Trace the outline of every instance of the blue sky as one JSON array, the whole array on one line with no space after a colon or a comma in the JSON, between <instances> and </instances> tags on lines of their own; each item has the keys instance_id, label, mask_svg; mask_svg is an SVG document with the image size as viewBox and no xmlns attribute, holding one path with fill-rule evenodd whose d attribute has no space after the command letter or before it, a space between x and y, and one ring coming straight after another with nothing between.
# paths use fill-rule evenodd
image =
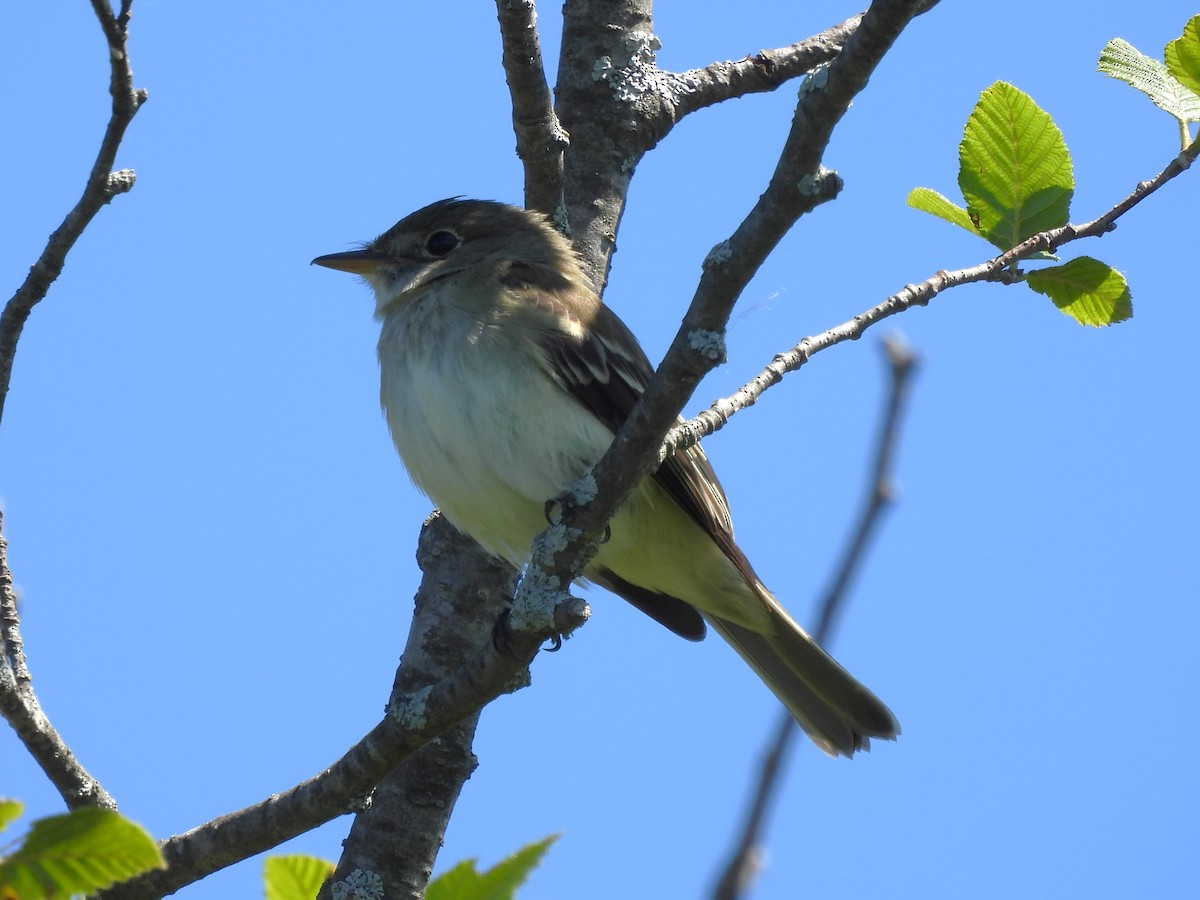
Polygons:
<instances>
[{"instance_id":1,"label":"blue sky","mask_svg":"<svg viewBox=\"0 0 1200 900\"><path fill-rule=\"evenodd\" d=\"M430 505L409 485L380 417L370 291L308 261L373 236L413 209L447 195L521 200L493 5L422 8L377 2L195 7L156 0L136 4L131 51L137 84L150 91L118 159L139 173L136 188L101 212L22 338L0 439L0 495L35 684L52 719L127 814L164 838L317 773L376 722L389 690L417 581L414 537ZM1135 319L1111 330L1082 329L1025 288L965 287L890 322L922 357L896 472L900 493L831 647L837 657L894 708L904 735L849 763L798 745L771 823L767 864L755 896L1054 897L1180 896L1194 886L1197 715L1197 446L1194 173L1133 211L1110 236L1076 248L1122 269L1132 284ZM1086 17L1024 0L988 7L947 1L906 33L843 122L824 162L845 178L844 195L798 225L746 291L731 322L729 362L704 382L689 411L729 393L783 348L851 317L909 282L987 258L983 242L903 205L912 186L954 191L960 130L981 89L1001 78L1032 94L1061 126L1075 161L1075 221L1103 212L1178 151L1175 123L1130 89L1093 71L1101 46L1116 35L1157 56L1196 8L1181 2L1089 4ZM681 642L614 598L595 591L592 621L558 654L535 661L532 687L486 710L475 749L481 764L465 789L440 864L477 855L487 864L550 832L563 835L523 898L697 897L725 856L776 709L773 698L723 644ZM822 355L706 444L731 497L740 542L770 586L803 622L826 580L858 503L884 383L878 332ZM668 344L707 253L759 196L789 123L793 87L689 117L638 167L606 297L657 359ZM14 288L78 194L107 116L106 50L86 3L15 5L0 162L8 173L1 274ZM856 11L843 4L660 2L655 21L661 67L680 70L793 42ZM34 816L59 810L57 798L11 734L0 733L0 794L23 798ZM190 899L260 896L257 859L180 892ZM286 849L335 857L349 819L298 838ZM558 6L546 4L541 16L548 65L557 65Z\"/></svg>"}]
</instances>

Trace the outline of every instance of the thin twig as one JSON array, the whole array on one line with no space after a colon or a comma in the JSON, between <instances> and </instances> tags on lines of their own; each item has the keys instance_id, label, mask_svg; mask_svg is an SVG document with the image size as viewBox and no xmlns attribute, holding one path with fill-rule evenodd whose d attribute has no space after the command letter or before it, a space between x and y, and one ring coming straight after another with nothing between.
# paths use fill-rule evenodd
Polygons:
<instances>
[{"instance_id":1,"label":"thin twig","mask_svg":"<svg viewBox=\"0 0 1200 900\"><path fill-rule=\"evenodd\" d=\"M785 712L779 716L775 733L761 764L750 805L734 852L713 891L713 900L734 900L747 892L760 871L762 854L760 837L769 811L769 805L776 795L785 757L796 732L795 721Z\"/></svg>"},{"instance_id":2,"label":"thin twig","mask_svg":"<svg viewBox=\"0 0 1200 900\"><path fill-rule=\"evenodd\" d=\"M815 336L805 338L788 351L779 354L761 372L730 396L714 401L708 409L672 428L664 440L660 458L664 458L674 450L689 446L721 429L734 414L754 404L766 390L779 383L786 374L796 371L819 352L846 341L857 339L872 325L915 306L924 306L944 290L964 284L989 281L1011 283L1020 280L1012 268L1019 262L1040 251L1051 251L1079 239L1101 236L1115 228L1118 219L1172 179L1188 169L1200 153L1199 138L1153 178L1139 183L1131 193L1101 216L1080 225L1069 224L1034 235L1006 252L974 266L952 271L941 270L919 284L912 284L850 320Z\"/></svg>"},{"instance_id":3,"label":"thin twig","mask_svg":"<svg viewBox=\"0 0 1200 900\"><path fill-rule=\"evenodd\" d=\"M503 50L503 65L510 93L517 152L523 163L525 172L525 207L554 215L562 203L563 155L569 144L569 136L557 118L545 73L537 27L535 0L496 0Z\"/></svg>"},{"instance_id":4,"label":"thin twig","mask_svg":"<svg viewBox=\"0 0 1200 900\"><path fill-rule=\"evenodd\" d=\"M888 336L882 346L889 365L890 389L879 432L867 495L862 503L859 520L845 549L835 575L819 606L819 614L812 634L819 643L827 645L849 593L849 587L865 559L865 552L884 511L894 499L895 487L892 475L896 441L908 394L908 387L917 362L916 355L899 337Z\"/></svg>"},{"instance_id":5,"label":"thin twig","mask_svg":"<svg viewBox=\"0 0 1200 900\"><path fill-rule=\"evenodd\" d=\"M0 656L0 712L67 804L72 809L85 806L115 807L115 801L79 762L43 711L32 685L32 679L24 654L16 592L7 559L7 542L2 533L3 517L0 513L0 640L3 652Z\"/></svg>"},{"instance_id":6,"label":"thin twig","mask_svg":"<svg viewBox=\"0 0 1200 900\"><path fill-rule=\"evenodd\" d=\"M860 507L859 519L822 601L814 636L820 644L828 646L838 614L844 607L854 575L861 568L870 539L894 495L892 464L910 380L916 361L915 355L898 338L888 338L883 346L889 364L890 390L881 420L867 492ZM762 762L749 808L734 852L713 892L713 900L735 900L745 894L758 872L761 858L761 836L771 804L780 789L784 760L796 730L793 718L785 712L780 715L777 727Z\"/></svg>"},{"instance_id":7,"label":"thin twig","mask_svg":"<svg viewBox=\"0 0 1200 900\"><path fill-rule=\"evenodd\" d=\"M68 253L99 210L117 195L131 190L135 180L133 170L113 171L116 154L129 124L147 96L146 91L134 88L127 50L128 24L133 0L123 0L119 14L115 16L108 0L90 0L106 39L110 62L111 116L81 198L50 237L42 253L30 268L29 274L0 314L0 418L8 390L18 341L33 307L45 297L51 285L61 273Z\"/></svg>"}]
</instances>

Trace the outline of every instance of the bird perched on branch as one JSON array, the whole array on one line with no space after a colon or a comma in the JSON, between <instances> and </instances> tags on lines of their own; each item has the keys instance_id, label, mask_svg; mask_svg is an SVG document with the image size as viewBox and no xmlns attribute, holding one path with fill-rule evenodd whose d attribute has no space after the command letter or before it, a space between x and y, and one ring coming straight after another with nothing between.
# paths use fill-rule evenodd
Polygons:
<instances>
[{"instance_id":1,"label":"bird perched on branch","mask_svg":"<svg viewBox=\"0 0 1200 900\"><path fill-rule=\"evenodd\" d=\"M361 275L374 290L380 335L381 397L394 443L411 477L453 523L491 553L519 567L527 562L533 538L546 527L546 502L557 497L604 454L653 375L653 368L630 331L594 292L569 242L539 213L493 202L454 199L437 202L411 214L362 249L318 257L315 264ZM725 495L703 451L697 446L674 452L652 476L644 480L611 519L609 536L583 573L587 579L614 592L681 637L700 641L709 625L732 646L785 705L798 723L826 753L851 755L874 738L894 739L900 728L886 706L836 662L793 619L761 582L734 539Z\"/></svg>"}]
</instances>

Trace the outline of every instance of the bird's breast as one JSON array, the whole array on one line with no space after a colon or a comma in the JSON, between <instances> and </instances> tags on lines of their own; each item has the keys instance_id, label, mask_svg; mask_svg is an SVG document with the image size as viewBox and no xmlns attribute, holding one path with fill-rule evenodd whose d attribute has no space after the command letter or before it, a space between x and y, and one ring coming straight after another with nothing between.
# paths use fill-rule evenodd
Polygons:
<instances>
[{"instance_id":1,"label":"bird's breast","mask_svg":"<svg viewBox=\"0 0 1200 900\"><path fill-rule=\"evenodd\" d=\"M413 481L443 510L453 523L492 552L518 564L526 557L532 538L545 527L544 502L557 496L605 452L613 434L549 376L537 346L509 328L499 328L444 303L417 301L393 312L384 321L379 346L382 403L394 443Z\"/></svg>"}]
</instances>

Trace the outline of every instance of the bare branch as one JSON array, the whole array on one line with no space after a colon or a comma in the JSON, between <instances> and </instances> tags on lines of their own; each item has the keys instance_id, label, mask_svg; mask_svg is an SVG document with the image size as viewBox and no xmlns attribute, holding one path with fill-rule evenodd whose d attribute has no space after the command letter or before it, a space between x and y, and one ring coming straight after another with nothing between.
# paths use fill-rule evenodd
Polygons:
<instances>
[{"instance_id":1,"label":"bare branch","mask_svg":"<svg viewBox=\"0 0 1200 900\"><path fill-rule=\"evenodd\" d=\"M132 188L135 176L131 170L113 171L116 154L129 123L147 97L145 90L134 89L127 50L128 26L132 0L123 0L119 14L115 16L107 0L90 0L106 38L110 60L110 92L113 98L111 116L81 198L50 237L43 252L33 265L25 280L0 313L0 418L9 386L17 344L26 321L33 307L44 298L50 286L61 273L68 253L97 212L115 196Z\"/></svg>"},{"instance_id":2,"label":"bare branch","mask_svg":"<svg viewBox=\"0 0 1200 900\"><path fill-rule=\"evenodd\" d=\"M884 511L894 501L893 460L899 428L908 395L908 388L917 360L912 350L898 337L887 337L882 344L889 366L890 390L879 431L867 494L862 504L858 523L836 569L836 575L825 593L813 635L823 646L829 640L849 592L849 586L865 558L865 551Z\"/></svg>"},{"instance_id":3,"label":"bare branch","mask_svg":"<svg viewBox=\"0 0 1200 900\"><path fill-rule=\"evenodd\" d=\"M813 634L819 643L828 646L836 619L848 596L848 587L864 559L869 540L894 495L892 467L895 446L911 376L916 362L915 356L898 338L888 338L883 345L889 365L889 394L882 417L866 497L861 505L859 519L820 606L820 613ZM783 763L796 729L794 720L785 711L781 716L760 768L755 790L737 846L713 893L714 900L735 900L747 892L760 866L760 840L771 802L778 793Z\"/></svg>"},{"instance_id":4,"label":"bare branch","mask_svg":"<svg viewBox=\"0 0 1200 900\"><path fill-rule=\"evenodd\" d=\"M559 113L573 137L572 149L565 159L566 204L572 236L598 290L603 287L630 181L641 157L667 135L682 116L726 98L769 90L836 56L863 18L857 15L809 39L779 50L768 50L735 63L719 63L682 73L665 72L655 65L655 53L661 44L652 29L651 2L640 0L614 10L599 4L568 4L565 9L563 49L558 82Z\"/></svg>"},{"instance_id":5,"label":"bare branch","mask_svg":"<svg viewBox=\"0 0 1200 900\"><path fill-rule=\"evenodd\" d=\"M719 63L682 73L665 72L655 65L655 53L662 44L652 30L651 0L632 0L619 4L567 3L564 12L564 32L557 91L559 117L572 136L572 152L565 157L565 203L574 239L599 290L605 282L631 177L642 156L659 142L683 115L725 99L771 89L838 55L864 18L857 15L807 40L779 50L766 51L736 63ZM891 19L898 13L905 22L931 7L937 0L894 0L890 3L876 2L869 13L880 26L873 37L858 42L865 53L850 54L838 75L844 85L852 87L851 96L866 85L844 77L859 71L866 77L877 62L868 62L876 37L892 33L887 44L899 33Z\"/></svg>"},{"instance_id":6,"label":"bare branch","mask_svg":"<svg viewBox=\"0 0 1200 900\"><path fill-rule=\"evenodd\" d=\"M105 900L161 897L230 865L271 848L340 815L361 810L363 800L387 774L428 743L464 721L500 695L527 685L529 664L547 638L570 633L584 623L591 612L583 601L571 600L558 606L557 615L540 631L525 630L514 620L502 650L490 639L452 674L430 685L394 694L383 720L341 758L313 778L237 812L224 815L160 844L168 868L144 874L103 892Z\"/></svg>"},{"instance_id":7,"label":"bare branch","mask_svg":"<svg viewBox=\"0 0 1200 900\"><path fill-rule=\"evenodd\" d=\"M371 872L379 879L384 897L421 900L461 787L476 765L472 744L478 711L419 750L381 781L364 808L356 814L336 870L318 896L318 900L330 900L338 884L352 878L355 871ZM400 703L404 694L435 683L466 662L479 647L490 641L499 616L515 587L516 570L487 553L436 513L424 523L416 555L424 576L416 598L416 608L389 703Z\"/></svg>"},{"instance_id":8,"label":"bare branch","mask_svg":"<svg viewBox=\"0 0 1200 900\"><path fill-rule=\"evenodd\" d=\"M785 375L800 368L816 353L845 341L858 339L871 325L915 306L924 306L944 290L964 284L986 281L1009 283L1019 280L1012 269L1017 263L1041 251L1051 252L1064 245L1084 238L1099 237L1113 230L1121 217L1172 179L1188 169L1200 154L1199 138L1153 178L1139 183L1131 193L1101 216L1080 225L1069 224L1034 235L1006 252L975 266L953 271L940 271L919 284L910 285L853 319L814 337L808 337L786 352L778 354L766 368L732 395L718 400L695 417L672 428L666 436L662 451L663 458L674 449L688 446L720 430L732 415L754 404L767 389L779 383Z\"/></svg>"},{"instance_id":9,"label":"bare branch","mask_svg":"<svg viewBox=\"0 0 1200 900\"><path fill-rule=\"evenodd\" d=\"M32 685L32 678L24 655L16 593L7 559L7 543L2 532L3 517L0 512L0 642L2 649L0 660L0 712L63 798L69 808L92 806L115 808L115 801L79 762L43 711Z\"/></svg>"},{"instance_id":10,"label":"bare branch","mask_svg":"<svg viewBox=\"0 0 1200 900\"><path fill-rule=\"evenodd\" d=\"M569 144L569 137L558 120L545 74L537 28L537 16L534 0L496 0L503 48L503 64L512 102L516 149L525 169L525 207L553 215L560 209L563 197L563 155Z\"/></svg>"},{"instance_id":11,"label":"bare branch","mask_svg":"<svg viewBox=\"0 0 1200 900\"><path fill-rule=\"evenodd\" d=\"M796 733L795 721L785 711L779 718L775 733L761 764L753 797L734 852L712 893L713 900L735 900L748 892L761 868L761 835L769 810L769 805L776 795L783 766L792 739Z\"/></svg>"},{"instance_id":12,"label":"bare branch","mask_svg":"<svg viewBox=\"0 0 1200 900\"><path fill-rule=\"evenodd\" d=\"M571 151L564 158L564 203L572 238L598 294L602 292L631 178L638 162L651 144L643 137L661 99L653 78L653 55L659 40L653 35L652 0L629 0L619 3L566 2L563 11L563 33L556 91L558 116L571 138Z\"/></svg>"},{"instance_id":13,"label":"bare branch","mask_svg":"<svg viewBox=\"0 0 1200 900\"><path fill-rule=\"evenodd\" d=\"M670 118L661 120L667 127L656 137L660 141L675 123L688 114L723 101L748 95L773 91L788 81L800 76L835 57L862 21L862 14L858 14L811 37L783 48L762 51L734 62L715 62L705 67L678 73L662 72L663 81L675 88L667 94L673 101Z\"/></svg>"},{"instance_id":14,"label":"bare branch","mask_svg":"<svg viewBox=\"0 0 1200 900\"><path fill-rule=\"evenodd\" d=\"M0 697L7 698L10 687L14 692L26 689L33 682L25 658L21 636L17 596L13 579L7 560L7 542L2 532L3 513L0 509L0 649L2 653L0 662L3 666L3 682L0 686Z\"/></svg>"}]
</instances>

